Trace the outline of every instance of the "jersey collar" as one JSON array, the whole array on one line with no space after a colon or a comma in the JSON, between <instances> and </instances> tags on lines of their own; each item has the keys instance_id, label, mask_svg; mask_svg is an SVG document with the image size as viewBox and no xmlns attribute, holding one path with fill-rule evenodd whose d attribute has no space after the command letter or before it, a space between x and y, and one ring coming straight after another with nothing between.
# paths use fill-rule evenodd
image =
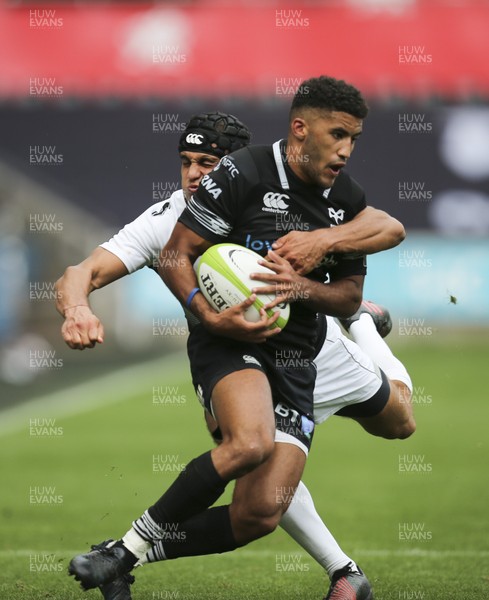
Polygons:
<instances>
[{"instance_id":1,"label":"jersey collar","mask_svg":"<svg viewBox=\"0 0 489 600\"><path fill-rule=\"evenodd\" d=\"M273 144L273 154L282 189L286 190L290 189L286 168L286 156L285 152L286 148L286 142L284 139L280 139ZM330 192L332 188L322 188L321 192L324 198L328 198ZM294 178L298 179L289 167L288 168Z\"/></svg>"},{"instance_id":2,"label":"jersey collar","mask_svg":"<svg viewBox=\"0 0 489 600\"><path fill-rule=\"evenodd\" d=\"M285 141L282 139L277 141L273 145L273 153L279 177L282 189L288 190L290 188L287 176L285 169L285 164L283 152L283 148L286 147L281 143Z\"/></svg>"}]
</instances>

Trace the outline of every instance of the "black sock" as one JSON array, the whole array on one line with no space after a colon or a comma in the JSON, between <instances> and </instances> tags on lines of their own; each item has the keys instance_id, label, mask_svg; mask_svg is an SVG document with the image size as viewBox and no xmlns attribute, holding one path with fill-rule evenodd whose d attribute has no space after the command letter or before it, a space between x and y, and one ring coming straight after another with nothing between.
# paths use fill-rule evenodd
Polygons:
<instances>
[{"instance_id":1,"label":"black sock","mask_svg":"<svg viewBox=\"0 0 489 600\"><path fill-rule=\"evenodd\" d=\"M124 566L125 570L129 572L134 566L139 559L129 550L124 545L122 540L117 540L113 546L114 547L119 547L123 549L124 553L122 557L119 558Z\"/></svg>"},{"instance_id":2,"label":"black sock","mask_svg":"<svg viewBox=\"0 0 489 600\"><path fill-rule=\"evenodd\" d=\"M169 523L180 523L203 511L214 503L222 494L228 482L222 479L217 472L213 464L210 451L189 462L185 469L157 502L148 509L149 516L161 527Z\"/></svg>"},{"instance_id":3,"label":"black sock","mask_svg":"<svg viewBox=\"0 0 489 600\"><path fill-rule=\"evenodd\" d=\"M170 531L166 531L164 538L154 545L147 555L149 562L154 562L167 559L227 552L235 549L239 546L234 537L232 530L229 512L229 506L219 506L208 509L178 525Z\"/></svg>"}]
</instances>

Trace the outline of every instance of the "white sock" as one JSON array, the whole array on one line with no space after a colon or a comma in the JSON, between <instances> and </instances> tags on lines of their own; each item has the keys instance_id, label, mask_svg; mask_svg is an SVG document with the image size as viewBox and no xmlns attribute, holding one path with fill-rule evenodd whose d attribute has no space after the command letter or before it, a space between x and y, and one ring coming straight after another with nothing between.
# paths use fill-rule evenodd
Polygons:
<instances>
[{"instance_id":1,"label":"white sock","mask_svg":"<svg viewBox=\"0 0 489 600\"><path fill-rule=\"evenodd\" d=\"M299 544L322 566L326 569L330 577L337 570L350 562L356 567L355 562L344 553L316 511L312 497L305 485L301 480L290 505L280 521L280 526Z\"/></svg>"},{"instance_id":2,"label":"white sock","mask_svg":"<svg viewBox=\"0 0 489 600\"><path fill-rule=\"evenodd\" d=\"M161 541L159 541L138 561L137 566L141 566L148 563L157 562L167 560L166 556L164 552L163 545Z\"/></svg>"},{"instance_id":3,"label":"white sock","mask_svg":"<svg viewBox=\"0 0 489 600\"><path fill-rule=\"evenodd\" d=\"M152 544L143 539L132 527L127 533L123 536L122 541L125 547L135 556L141 561L146 554L151 548Z\"/></svg>"},{"instance_id":4,"label":"white sock","mask_svg":"<svg viewBox=\"0 0 489 600\"><path fill-rule=\"evenodd\" d=\"M364 352L379 366L389 379L399 381L405 384L412 393L412 381L405 367L392 353L390 349L382 337L378 333L373 320L369 314L363 312L358 320L352 323L349 330L353 339Z\"/></svg>"}]
</instances>

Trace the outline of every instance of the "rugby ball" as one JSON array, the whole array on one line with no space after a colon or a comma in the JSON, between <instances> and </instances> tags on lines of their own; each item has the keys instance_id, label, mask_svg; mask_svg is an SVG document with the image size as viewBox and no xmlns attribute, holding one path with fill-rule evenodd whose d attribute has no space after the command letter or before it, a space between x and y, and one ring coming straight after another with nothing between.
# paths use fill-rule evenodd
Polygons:
<instances>
[{"instance_id":1,"label":"rugby ball","mask_svg":"<svg viewBox=\"0 0 489 600\"><path fill-rule=\"evenodd\" d=\"M235 244L224 243L212 246L197 260L194 266L197 276L199 287L207 300L219 313L232 306L239 304L252 295L251 289L268 285L267 283L251 279L249 274L261 272L273 274L273 271L257 263L262 258L259 254L242 246ZM260 309L276 298L274 294L257 294L255 302L247 310L244 315L246 320L256 323L260 318ZM272 309L267 309L267 313L270 317L279 310L280 316L272 326L283 328L287 323L290 313L289 304L284 302Z\"/></svg>"}]
</instances>

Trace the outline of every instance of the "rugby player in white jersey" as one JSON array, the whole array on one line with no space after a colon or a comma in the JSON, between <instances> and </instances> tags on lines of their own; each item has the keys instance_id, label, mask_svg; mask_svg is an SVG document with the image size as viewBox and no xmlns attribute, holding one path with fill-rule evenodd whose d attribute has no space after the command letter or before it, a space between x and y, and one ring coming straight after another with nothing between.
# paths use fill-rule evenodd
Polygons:
<instances>
[{"instance_id":1,"label":"rugby player in white jersey","mask_svg":"<svg viewBox=\"0 0 489 600\"><path fill-rule=\"evenodd\" d=\"M92 291L144 266L151 266L168 239L188 197L195 192L202 177L216 165L220 157L246 143L246 135L233 135L228 132L245 134L241 124L231 117L214 113L191 119L180 143L183 190L174 193L171 198L154 205L110 240L97 249L78 266L68 268L57 284L59 293L58 309L65 318L62 331L64 339L71 347L83 349L102 342L104 335L101 323L89 308L88 297ZM376 367L355 345L342 335L333 319L328 319L326 338L317 358L318 374L315 397L315 419L320 423L330 415L357 403L366 407L382 386L382 380ZM334 588L346 583L356 587L357 598L367 598L367 583L352 561L339 548L318 516L305 486L300 483L295 500L282 518L281 525L326 568L332 579ZM364 214L351 223L332 229L322 231L310 245L317 253L319 238L324 255L329 249L339 252L343 249L371 252L389 247L401 240L402 231L396 221L379 211L365 209ZM410 384L407 374L378 335L369 312L375 311L375 306L364 306L361 310L363 316L350 319L352 335L359 326L369 350L375 349L377 361L392 380ZM390 398L378 416L365 416L365 411L356 417L368 431L386 437L407 437L413 428L412 416L399 414L396 419L391 417L398 409ZM277 245L292 262L294 258L294 245L313 262L312 252L304 252L308 239L294 232L280 240ZM130 575L100 586L106 598L130 598L129 585ZM141 562L157 560L164 557L163 550L156 545ZM306 270L314 265L295 260L298 267ZM388 317L385 312L377 314L373 316L384 323ZM333 381L341 380L342 390Z\"/></svg>"}]
</instances>

